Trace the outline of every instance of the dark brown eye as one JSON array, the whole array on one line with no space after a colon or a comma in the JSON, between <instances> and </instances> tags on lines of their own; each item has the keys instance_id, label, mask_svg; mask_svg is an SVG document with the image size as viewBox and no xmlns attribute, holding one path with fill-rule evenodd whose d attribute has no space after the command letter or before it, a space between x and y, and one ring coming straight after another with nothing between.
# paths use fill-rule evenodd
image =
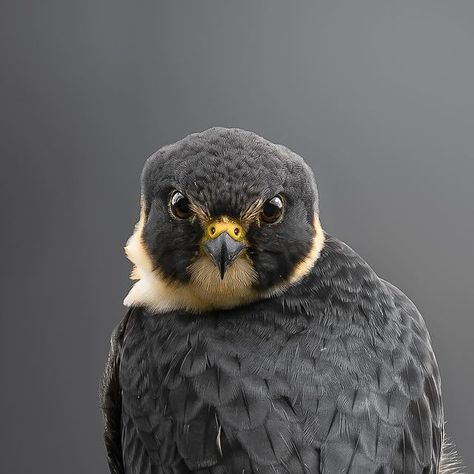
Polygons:
<instances>
[{"instance_id":1,"label":"dark brown eye","mask_svg":"<svg viewBox=\"0 0 474 474\"><path fill-rule=\"evenodd\" d=\"M192 211L190 207L190 203L188 199L184 195L178 191L175 191L172 195L170 201L170 209L172 213L176 218L183 219L187 219L192 216Z\"/></svg>"},{"instance_id":2,"label":"dark brown eye","mask_svg":"<svg viewBox=\"0 0 474 474\"><path fill-rule=\"evenodd\" d=\"M283 213L283 201L281 197L277 195L271 199L267 200L264 205L261 212L261 218L264 222L269 223L274 223L278 221L281 217Z\"/></svg>"}]
</instances>

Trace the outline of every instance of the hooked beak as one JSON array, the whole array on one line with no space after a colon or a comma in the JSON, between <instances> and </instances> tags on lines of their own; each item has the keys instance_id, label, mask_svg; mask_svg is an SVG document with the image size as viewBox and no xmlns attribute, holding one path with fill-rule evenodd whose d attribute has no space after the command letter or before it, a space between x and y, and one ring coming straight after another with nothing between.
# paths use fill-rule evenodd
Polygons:
<instances>
[{"instance_id":1,"label":"hooked beak","mask_svg":"<svg viewBox=\"0 0 474 474\"><path fill-rule=\"evenodd\" d=\"M222 232L218 237L207 241L204 247L206 251L219 269L221 279L223 279L227 269L243 250L245 246L243 243L234 239L226 232Z\"/></svg>"}]
</instances>

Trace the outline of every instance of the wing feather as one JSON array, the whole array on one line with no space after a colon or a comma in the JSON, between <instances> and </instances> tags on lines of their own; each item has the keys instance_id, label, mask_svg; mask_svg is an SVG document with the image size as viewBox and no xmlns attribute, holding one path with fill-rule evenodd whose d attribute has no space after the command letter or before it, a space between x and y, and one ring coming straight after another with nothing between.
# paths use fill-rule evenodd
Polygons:
<instances>
[{"instance_id":1,"label":"wing feather","mask_svg":"<svg viewBox=\"0 0 474 474\"><path fill-rule=\"evenodd\" d=\"M124 470L122 452L121 435L121 416L122 406L121 389L119 379L119 369L123 339L128 320L133 310L129 310L121 322L117 325L112 334L110 344L110 348L101 384L100 393L100 397L104 420L104 437L107 453L107 458L111 474L123 474Z\"/></svg>"}]
</instances>

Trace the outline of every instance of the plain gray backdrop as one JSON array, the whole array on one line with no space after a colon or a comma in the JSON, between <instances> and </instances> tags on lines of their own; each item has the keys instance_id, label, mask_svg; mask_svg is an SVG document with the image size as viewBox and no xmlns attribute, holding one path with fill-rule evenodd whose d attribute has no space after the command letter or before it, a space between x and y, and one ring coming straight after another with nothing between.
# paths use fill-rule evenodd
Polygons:
<instances>
[{"instance_id":1,"label":"plain gray backdrop","mask_svg":"<svg viewBox=\"0 0 474 474\"><path fill-rule=\"evenodd\" d=\"M214 125L237 126L254 131L275 142L283 143L306 158L315 171L320 189L322 226L354 247L380 275L400 287L417 304L429 327L443 377L447 427L468 467L473 468L474 408L473 290L474 256L474 5L471 0L389 1L175 1L16 1L2 2L0 37L1 59L1 166L2 264L0 472L7 473L106 473L97 390L113 327L125 313L121 302L129 287L129 267L122 248L138 217L139 177L144 160L158 148L185 135Z\"/></svg>"}]
</instances>

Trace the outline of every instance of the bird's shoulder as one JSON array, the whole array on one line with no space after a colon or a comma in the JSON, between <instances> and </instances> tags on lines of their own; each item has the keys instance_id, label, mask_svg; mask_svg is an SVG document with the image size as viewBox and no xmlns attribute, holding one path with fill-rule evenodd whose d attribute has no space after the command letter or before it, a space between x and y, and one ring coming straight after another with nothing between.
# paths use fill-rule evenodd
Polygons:
<instances>
[{"instance_id":1,"label":"bird's shoulder","mask_svg":"<svg viewBox=\"0 0 474 474\"><path fill-rule=\"evenodd\" d=\"M127 329L128 321L136 310L130 309L115 327L110 338L110 348L102 378L99 393L104 420L104 441L106 446L107 458L111 474L120 474L124 472L121 441L121 418L122 404L121 389L119 377L120 364L124 337Z\"/></svg>"},{"instance_id":2,"label":"bird's shoulder","mask_svg":"<svg viewBox=\"0 0 474 474\"><path fill-rule=\"evenodd\" d=\"M344 346L349 349L347 357L340 351L335 350L337 355L334 360L352 361L348 367L348 371L354 370L363 377L355 387L354 400L361 399L366 403L366 411L376 423L367 432L361 431L359 435L359 446L370 457L368 446L372 446L372 457L382 459L392 453L392 467L415 472L423 467L435 467L439 464L443 435L443 411L440 374L426 325L414 303L397 287L377 276L376 272L351 248L336 238L329 236L318 267L314 269L310 286L315 293L314 304L319 306L322 294L326 301L325 306L332 315L332 322L342 334L333 343L335 348L343 342ZM356 404L347 403L351 410L346 410L347 416L354 416ZM346 402L349 394L341 393ZM404 465L396 464L402 458Z\"/></svg>"}]
</instances>

